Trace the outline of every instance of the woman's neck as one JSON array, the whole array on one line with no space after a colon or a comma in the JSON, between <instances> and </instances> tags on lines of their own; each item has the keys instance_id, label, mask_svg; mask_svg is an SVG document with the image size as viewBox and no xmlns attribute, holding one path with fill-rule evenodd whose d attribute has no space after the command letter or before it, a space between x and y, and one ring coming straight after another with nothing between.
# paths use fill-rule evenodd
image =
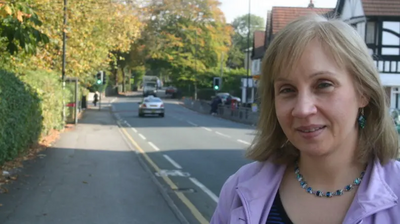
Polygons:
<instances>
[{"instance_id":1,"label":"woman's neck","mask_svg":"<svg viewBox=\"0 0 400 224\"><path fill-rule=\"evenodd\" d=\"M345 155L338 152L322 157L312 157L305 155L301 155L298 166L300 171L308 185L314 189L318 189L324 191L328 191L340 189L344 188L346 185L350 184L358 177L365 168L365 164L357 162L354 155L355 153Z\"/></svg>"}]
</instances>

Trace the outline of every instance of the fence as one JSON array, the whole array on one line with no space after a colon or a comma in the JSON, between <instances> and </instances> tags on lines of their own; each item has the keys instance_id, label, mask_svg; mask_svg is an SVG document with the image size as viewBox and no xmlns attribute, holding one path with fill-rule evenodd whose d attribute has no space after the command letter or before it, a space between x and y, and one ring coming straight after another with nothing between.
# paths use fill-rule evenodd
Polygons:
<instances>
[{"instance_id":1,"label":"fence","mask_svg":"<svg viewBox=\"0 0 400 224\"><path fill-rule=\"evenodd\" d=\"M252 108L239 107L235 108L231 108L231 106L219 106L218 111L218 116L227 119L243 123L252 125L256 125L258 120L258 112L254 112L250 109ZM211 108L210 102L199 100L184 99L184 105L188 108L198 112L206 114L210 114Z\"/></svg>"}]
</instances>

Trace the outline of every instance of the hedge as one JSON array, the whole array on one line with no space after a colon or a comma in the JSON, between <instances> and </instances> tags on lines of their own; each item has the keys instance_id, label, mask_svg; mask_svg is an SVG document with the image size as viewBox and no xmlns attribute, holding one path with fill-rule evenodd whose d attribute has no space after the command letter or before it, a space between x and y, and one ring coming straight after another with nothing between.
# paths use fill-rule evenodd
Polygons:
<instances>
[{"instance_id":1,"label":"hedge","mask_svg":"<svg viewBox=\"0 0 400 224\"><path fill-rule=\"evenodd\" d=\"M40 99L37 93L28 85L24 83L12 73L0 69L0 164L8 160L12 159L20 153L28 148L39 140L43 126L42 110L40 104Z\"/></svg>"},{"instance_id":2,"label":"hedge","mask_svg":"<svg viewBox=\"0 0 400 224\"><path fill-rule=\"evenodd\" d=\"M37 70L35 71L29 71L23 74L19 75L21 80L33 88L38 95L40 99L40 106L42 111L43 121L42 132L41 130L42 135L47 135L50 131L54 129L59 130L63 128L64 124L62 120L62 101L63 97L62 90L62 86L60 80L59 75L55 73L41 70ZM72 90L66 87L65 92L65 98L67 104L68 99L72 98ZM68 116L68 110L66 110L66 116Z\"/></svg>"},{"instance_id":3,"label":"hedge","mask_svg":"<svg viewBox=\"0 0 400 224\"><path fill-rule=\"evenodd\" d=\"M42 70L32 71L28 71L17 75L13 73L2 70L0 70L0 165L14 158L38 142L42 136L46 136L51 130L58 129L62 129L64 125L62 118L62 98L63 96L61 83L58 75L54 73ZM70 88L65 88L65 99L71 99L72 92ZM66 116L68 116L68 110L66 110Z\"/></svg>"}]
</instances>

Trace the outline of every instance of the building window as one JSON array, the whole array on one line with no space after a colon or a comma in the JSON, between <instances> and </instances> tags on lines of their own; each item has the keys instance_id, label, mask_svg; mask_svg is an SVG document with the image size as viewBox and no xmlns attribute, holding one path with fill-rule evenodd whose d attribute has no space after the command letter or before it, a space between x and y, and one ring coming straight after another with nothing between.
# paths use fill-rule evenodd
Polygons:
<instances>
[{"instance_id":1,"label":"building window","mask_svg":"<svg viewBox=\"0 0 400 224\"><path fill-rule=\"evenodd\" d=\"M385 21L384 23L383 21L382 40L382 55L399 56L400 54L400 22L393 22Z\"/></svg>"},{"instance_id":2,"label":"building window","mask_svg":"<svg viewBox=\"0 0 400 224\"><path fill-rule=\"evenodd\" d=\"M373 44L377 43L375 41L375 29L376 23L374 22L367 22L366 33L365 38L366 44Z\"/></svg>"},{"instance_id":3,"label":"building window","mask_svg":"<svg viewBox=\"0 0 400 224\"><path fill-rule=\"evenodd\" d=\"M259 74L260 72L260 59L255 59L257 60L253 60L252 65L252 72L253 70L252 74L255 75Z\"/></svg>"}]
</instances>

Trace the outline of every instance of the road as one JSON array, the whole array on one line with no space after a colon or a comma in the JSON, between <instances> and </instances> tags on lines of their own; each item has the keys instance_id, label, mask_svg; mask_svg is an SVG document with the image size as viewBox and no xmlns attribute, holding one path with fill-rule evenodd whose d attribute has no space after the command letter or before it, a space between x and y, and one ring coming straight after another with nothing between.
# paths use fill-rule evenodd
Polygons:
<instances>
[{"instance_id":1,"label":"road","mask_svg":"<svg viewBox=\"0 0 400 224\"><path fill-rule=\"evenodd\" d=\"M177 104L177 101L165 100L165 118L153 117L138 118L138 103L140 98L120 98L113 103L113 113L119 122L121 127L137 150L145 153L144 159L162 185L189 223L208 223L216 207L220 190L225 180L242 166L250 161L244 158L244 152L254 137L254 127L210 116L197 113Z\"/></svg>"}]
</instances>

